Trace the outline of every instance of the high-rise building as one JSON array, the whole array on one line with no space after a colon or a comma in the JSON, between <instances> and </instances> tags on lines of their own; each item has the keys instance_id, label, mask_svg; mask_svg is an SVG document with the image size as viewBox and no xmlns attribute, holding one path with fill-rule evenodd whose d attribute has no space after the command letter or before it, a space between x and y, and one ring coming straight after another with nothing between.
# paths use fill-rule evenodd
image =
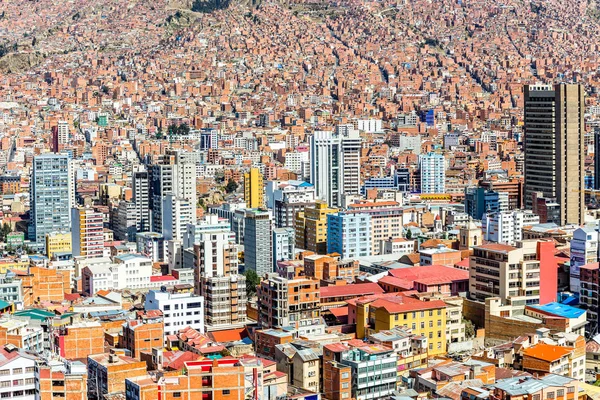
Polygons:
<instances>
[{"instance_id":1,"label":"high-rise building","mask_svg":"<svg viewBox=\"0 0 600 400\"><path fill-rule=\"evenodd\" d=\"M163 198L168 194L172 194L188 201L194 211L197 203L196 186L196 167L194 163L188 162L185 159L172 154L166 154L159 164L152 165L151 170L151 202L150 207L152 211L152 230L156 232L162 233L163 225L164 212L162 208L163 202Z\"/></svg>"},{"instance_id":2,"label":"high-rise building","mask_svg":"<svg viewBox=\"0 0 600 400\"><path fill-rule=\"evenodd\" d=\"M244 199L248 208L263 208L265 203L264 202L264 187L263 176L258 168L250 168L249 172L244 173Z\"/></svg>"},{"instance_id":3,"label":"high-rise building","mask_svg":"<svg viewBox=\"0 0 600 400\"><path fill-rule=\"evenodd\" d=\"M594 190L600 190L600 126L595 126L594 129Z\"/></svg>"},{"instance_id":4,"label":"high-rise building","mask_svg":"<svg viewBox=\"0 0 600 400\"><path fill-rule=\"evenodd\" d=\"M104 250L104 241L103 214L89 207L77 207L72 209L71 217L72 223L72 244L73 256L81 256L91 258L102 257Z\"/></svg>"},{"instance_id":5,"label":"high-rise building","mask_svg":"<svg viewBox=\"0 0 600 400\"><path fill-rule=\"evenodd\" d=\"M139 171L134 173L133 180L133 202L135 206L136 228L138 232L147 232L151 230L150 203L150 196L149 175L147 171Z\"/></svg>"},{"instance_id":6,"label":"high-rise building","mask_svg":"<svg viewBox=\"0 0 600 400\"><path fill-rule=\"evenodd\" d=\"M227 220L221 220L215 215L207 215L204 220L200 221L196 224L189 224L184 242L186 247L184 251L184 268L189 268L191 263L194 270L194 289L196 294L204 297L206 306L205 313L206 329L209 331L242 326L246 323L246 305L247 305L245 276L238 273L238 247ZM227 292L227 296L222 295Z\"/></svg>"},{"instance_id":7,"label":"high-rise building","mask_svg":"<svg viewBox=\"0 0 600 400\"><path fill-rule=\"evenodd\" d=\"M421 193L445 193L445 160L443 154L431 153L419 155L419 163L421 186Z\"/></svg>"},{"instance_id":8,"label":"high-rise building","mask_svg":"<svg viewBox=\"0 0 600 400\"><path fill-rule=\"evenodd\" d=\"M516 243L516 247L502 244L486 244L474 247L474 254L470 257L469 280L469 294L472 299L483 301L488 297L500 297L503 303L508 298L520 301L524 304L545 304L556 300L558 273L558 269L554 254L555 246L553 240L524 240Z\"/></svg>"},{"instance_id":9,"label":"high-rise building","mask_svg":"<svg viewBox=\"0 0 600 400\"><path fill-rule=\"evenodd\" d=\"M295 219L295 239L297 248L312 251L319 254L325 254L327 251L327 214L337 213L338 209L328 207L326 203L321 201L315 203L314 207L306 207L304 212L297 212Z\"/></svg>"},{"instance_id":10,"label":"high-rise building","mask_svg":"<svg viewBox=\"0 0 600 400\"><path fill-rule=\"evenodd\" d=\"M314 205L315 201L315 191L314 186L307 182L301 181L268 181L266 187L266 202L267 208L273 209L275 227L279 228L286 227L293 227L295 215L298 212L304 211L305 207Z\"/></svg>"},{"instance_id":11,"label":"high-rise building","mask_svg":"<svg viewBox=\"0 0 600 400\"><path fill-rule=\"evenodd\" d=\"M598 262L598 256L599 234L595 227L584 226L584 227L578 229L573 232L573 237L570 243L570 290L575 293L579 293L581 289L580 278L580 268L584 265Z\"/></svg>"},{"instance_id":12,"label":"high-rise building","mask_svg":"<svg viewBox=\"0 0 600 400\"><path fill-rule=\"evenodd\" d=\"M326 201L330 206L341 206L343 194L360 194L360 159L361 139L358 131L341 125L335 132L327 131L315 131L310 140L310 164L311 169L310 174L311 183L315 185L316 195L319 199Z\"/></svg>"},{"instance_id":13,"label":"high-rise building","mask_svg":"<svg viewBox=\"0 0 600 400\"><path fill-rule=\"evenodd\" d=\"M509 201L507 192L502 192L490 191L480 187L467 187L465 190L465 197L464 201L465 207L465 212L471 217L480 221L484 213L491 213L508 211L508 205Z\"/></svg>"},{"instance_id":14,"label":"high-rise building","mask_svg":"<svg viewBox=\"0 0 600 400\"><path fill-rule=\"evenodd\" d=\"M585 210L584 205L584 112L585 108L584 97L584 87L579 84L558 84L553 86L549 85L526 85L524 89L525 95L525 109L524 113L525 125L524 145L525 155L525 198L526 208L532 209L533 193L542 192L544 197L556 199L560 206L560 226L570 223L579 224L583 223Z\"/></svg>"},{"instance_id":15,"label":"high-rise building","mask_svg":"<svg viewBox=\"0 0 600 400\"><path fill-rule=\"evenodd\" d=\"M371 256L371 216L366 213L339 212L327 215L327 253L339 253L342 259Z\"/></svg>"},{"instance_id":16,"label":"high-rise building","mask_svg":"<svg viewBox=\"0 0 600 400\"><path fill-rule=\"evenodd\" d=\"M497 243L513 245L523 238L523 227L529 225L534 225L540 222L539 216L534 214L530 211L525 210L523 211L512 211L484 214L482 218L482 231L484 240Z\"/></svg>"},{"instance_id":17,"label":"high-rise building","mask_svg":"<svg viewBox=\"0 0 600 400\"><path fill-rule=\"evenodd\" d=\"M280 328L292 326L297 329L320 324L320 302L319 297L320 285L317 279L304 277L293 279L285 279L272 272L257 288L257 295L258 321L262 328Z\"/></svg>"},{"instance_id":18,"label":"high-rise building","mask_svg":"<svg viewBox=\"0 0 600 400\"><path fill-rule=\"evenodd\" d=\"M273 257L274 267L276 267L277 261L292 260L294 257L295 240L294 237L294 229L290 227L280 228L273 229Z\"/></svg>"},{"instance_id":19,"label":"high-rise building","mask_svg":"<svg viewBox=\"0 0 600 400\"><path fill-rule=\"evenodd\" d=\"M163 223L161 231L163 234L165 240L182 240L188 224L194 222L195 218L195 208L186 199L178 197L172 194L167 194L163 199L162 209L163 217Z\"/></svg>"},{"instance_id":20,"label":"high-rise building","mask_svg":"<svg viewBox=\"0 0 600 400\"><path fill-rule=\"evenodd\" d=\"M30 218L29 237L35 247L43 250L47 234L52 232L59 231L67 232L71 230L71 214L72 200L71 195L72 183L69 156L60 154L45 154L34 157L30 183L31 214Z\"/></svg>"},{"instance_id":21,"label":"high-rise building","mask_svg":"<svg viewBox=\"0 0 600 400\"><path fill-rule=\"evenodd\" d=\"M272 222L271 215L266 211L255 209L249 209L245 211L244 222L244 250L245 268L254 270L260 277L273 271L272 250Z\"/></svg>"}]
</instances>

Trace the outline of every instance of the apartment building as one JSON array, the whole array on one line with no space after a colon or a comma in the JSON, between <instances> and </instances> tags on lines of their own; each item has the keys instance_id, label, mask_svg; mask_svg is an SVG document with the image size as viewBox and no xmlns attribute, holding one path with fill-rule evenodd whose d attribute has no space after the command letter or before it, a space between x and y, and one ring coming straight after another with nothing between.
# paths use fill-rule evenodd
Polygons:
<instances>
[{"instance_id":1,"label":"apartment building","mask_svg":"<svg viewBox=\"0 0 600 400\"><path fill-rule=\"evenodd\" d=\"M348 282L354 282L355 278L359 272L359 264L357 260L349 259L342 259L338 256L326 255L319 255L318 254L305 256L303 257L304 273L306 276L313 277L322 281L325 281L333 283L338 280L344 280Z\"/></svg>"},{"instance_id":2,"label":"apartment building","mask_svg":"<svg viewBox=\"0 0 600 400\"><path fill-rule=\"evenodd\" d=\"M543 343L539 343L527 348L523 352L523 360L522 365L524 370L531 373L546 374L553 374L565 376L576 379L585 379L585 341L583 337L579 336L572 344L574 347L549 344Z\"/></svg>"},{"instance_id":3,"label":"apartment building","mask_svg":"<svg viewBox=\"0 0 600 400\"><path fill-rule=\"evenodd\" d=\"M142 352L151 353L153 348L162 348L164 341L164 323L161 317L150 319L143 319L129 320L124 323L122 331L123 341L123 347L129 350L134 358L139 359Z\"/></svg>"},{"instance_id":4,"label":"apartment building","mask_svg":"<svg viewBox=\"0 0 600 400\"><path fill-rule=\"evenodd\" d=\"M191 293L179 293L164 291L150 290L146 296L144 307L146 311L153 310L160 310L164 317L164 331L165 335L170 335L175 334L183 328L190 327L202 333L205 333L204 318L204 298Z\"/></svg>"},{"instance_id":5,"label":"apartment building","mask_svg":"<svg viewBox=\"0 0 600 400\"><path fill-rule=\"evenodd\" d=\"M352 348L342 353L340 364L345 365L350 367L351 387L352 388L351 397L357 400L364 400L382 398L389 396L397 389L397 355L391 348L376 344L369 344L363 346Z\"/></svg>"},{"instance_id":6,"label":"apartment building","mask_svg":"<svg viewBox=\"0 0 600 400\"><path fill-rule=\"evenodd\" d=\"M265 204L264 188L263 175L258 168L251 168L248 172L244 173L244 200L248 208L263 208Z\"/></svg>"},{"instance_id":7,"label":"apartment building","mask_svg":"<svg viewBox=\"0 0 600 400\"><path fill-rule=\"evenodd\" d=\"M294 227L295 231L296 248L308 250L318 254L327 254L327 215L338 212L337 209L328 207L326 203L322 202L316 202L314 207L306 207L304 211L296 213L295 223Z\"/></svg>"},{"instance_id":8,"label":"apartment building","mask_svg":"<svg viewBox=\"0 0 600 400\"><path fill-rule=\"evenodd\" d=\"M92 354L87 357L88 374L87 389L88 398L91 400L100 400L105 398L109 395L125 391L125 382L127 378L142 376L146 375L146 362L135 359L116 352L108 353Z\"/></svg>"},{"instance_id":9,"label":"apartment building","mask_svg":"<svg viewBox=\"0 0 600 400\"><path fill-rule=\"evenodd\" d=\"M51 232L46 235L46 251L45 253L49 259L53 259L55 254L66 253L72 254L72 235L69 233L55 232Z\"/></svg>"},{"instance_id":10,"label":"apartment building","mask_svg":"<svg viewBox=\"0 0 600 400\"><path fill-rule=\"evenodd\" d=\"M600 279L599 262L594 263L587 264L580 266L580 302L579 307L583 309L587 310L587 317L589 324L585 330L594 336L598 332L599 314L600 284Z\"/></svg>"},{"instance_id":11,"label":"apartment building","mask_svg":"<svg viewBox=\"0 0 600 400\"><path fill-rule=\"evenodd\" d=\"M89 207L76 207L71 210L72 232L72 242L73 256L82 256L88 258L102 257L104 252L103 214Z\"/></svg>"},{"instance_id":12,"label":"apartment building","mask_svg":"<svg viewBox=\"0 0 600 400\"><path fill-rule=\"evenodd\" d=\"M369 214L359 213L359 214L343 212L327 215L327 252L340 254L343 259L352 258L371 256L371 218Z\"/></svg>"},{"instance_id":13,"label":"apartment building","mask_svg":"<svg viewBox=\"0 0 600 400\"><path fill-rule=\"evenodd\" d=\"M472 299L482 301L491 296L498 296L504 301L508 298L520 297L528 304L544 304L555 300L557 288L557 266L554 254L555 250L554 242L549 240L525 240L517 242L516 247L503 244L488 244L474 247L474 253L470 258L469 281L469 294Z\"/></svg>"},{"instance_id":14,"label":"apartment building","mask_svg":"<svg viewBox=\"0 0 600 400\"><path fill-rule=\"evenodd\" d=\"M294 327L296 329L309 332L312 330L311 325L320 324L319 281L313 278L307 278L285 279L273 273L268 275L267 279L263 280L257 288L257 295L258 321L263 329L274 328Z\"/></svg>"},{"instance_id":15,"label":"apartment building","mask_svg":"<svg viewBox=\"0 0 600 400\"><path fill-rule=\"evenodd\" d=\"M569 276L570 280L570 290L576 293L581 293L582 286L580 279L580 267L598 262L598 255L599 235L596 226L585 226L574 231L572 239L570 242L570 272Z\"/></svg>"},{"instance_id":16,"label":"apartment building","mask_svg":"<svg viewBox=\"0 0 600 400\"><path fill-rule=\"evenodd\" d=\"M68 360L85 358L91 354L96 354L104 352L104 330L100 323L96 321L81 321L69 325L56 328L51 331L52 349L54 353Z\"/></svg>"},{"instance_id":17,"label":"apartment building","mask_svg":"<svg viewBox=\"0 0 600 400\"><path fill-rule=\"evenodd\" d=\"M5 344L0 350L0 398L16 398L26 400L36 400L35 367L37 357L33 353L27 352L11 344Z\"/></svg>"},{"instance_id":18,"label":"apartment building","mask_svg":"<svg viewBox=\"0 0 600 400\"><path fill-rule=\"evenodd\" d=\"M523 238L523 229L525 226L539 224L540 222L539 216L529 211L513 211L493 213L485 213L482 218L482 231L484 239L488 241L502 244L515 245L515 243Z\"/></svg>"},{"instance_id":19,"label":"apartment building","mask_svg":"<svg viewBox=\"0 0 600 400\"><path fill-rule=\"evenodd\" d=\"M374 255L385 254L383 247L385 241L390 240L398 239L402 237L403 217L404 212L400 204L396 201L384 200L377 200L375 201L361 201L348 205L348 210L357 213L365 214L370 216L370 223L371 253Z\"/></svg>"},{"instance_id":20,"label":"apartment building","mask_svg":"<svg viewBox=\"0 0 600 400\"><path fill-rule=\"evenodd\" d=\"M531 376L523 377L520 376L504 379L487 387L488 391L481 395L481 399L496 398L510 400L524 399L525 395L528 399L539 399L574 400L580 399L580 381L555 374L549 374L542 377ZM465 399L464 390L460 398Z\"/></svg>"},{"instance_id":21,"label":"apartment building","mask_svg":"<svg viewBox=\"0 0 600 400\"><path fill-rule=\"evenodd\" d=\"M36 400L54 400L58 398L66 400L88 400L87 393L87 368L85 364L80 361L64 361L52 359L46 360L38 360L35 370Z\"/></svg>"},{"instance_id":22,"label":"apartment building","mask_svg":"<svg viewBox=\"0 0 600 400\"><path fill-rule=\"evenodd\" d=\"M347 301L349 309L348 324L356 324L356 337L361 339L379 331L393 329L397 327L403 327L428 339L428 355L438 355L446 353L447 341L446 337L447 327L446 303L442 300L430 299L420 299L400 293L390 293L363 297Z\"/></svg>"},{"instance_id":23,"label":"apartment building","mask_svg":"<svg viewBox=\"0 0 600 400\"><path fill-rule=\"evenodd\" d=\"M190 399L221 399L244 400L251 396L258 398L262 398L267 395L263 386L263 367L256 359L240 360L228 357L223 359L192 361L184 362L183 373L178 372L173 374L155 375L150 376L145 374L125 379L125 392L128 399L141 400L155 400L158 396L163 400Z\"/></svg>"}]
</instances>

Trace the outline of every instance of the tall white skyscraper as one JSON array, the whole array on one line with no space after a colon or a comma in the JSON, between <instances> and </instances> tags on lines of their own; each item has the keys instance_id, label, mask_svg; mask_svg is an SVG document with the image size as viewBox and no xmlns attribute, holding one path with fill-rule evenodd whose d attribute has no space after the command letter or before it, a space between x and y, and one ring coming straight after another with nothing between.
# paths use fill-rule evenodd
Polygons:
<instances>
[{"instance_id":1,"label":"tall white skyscraper","mask_svg":"<svg viewBox=\"0 0 600 400\"><path fill-rule=\"evenodd\" d=\"M315 187L317 198L324 200L331 206L341 206L343 194L360 194L360 159L361 139L357 130L353 129L352 125L339 125L335 132L327 131L315 131L310 140L310 179Z\"/></svg>"},{"instance_id":2,"label":"tall white skyscraper","mask_svg":"<svg viewBox=\"0 0 600 400\"><path fill-rule=\"evenodd\" d=\"M165 196L164 195L162 204L163 218L162 232L165 240L175 240L182 241L188 224L192 223L195 219L195 209L186 199L169 194Z\"/></svg>"},{"instance_id":3,"label":"tall white skyscraper","mask_svg":"<svg viewBox=\"0 0 600 400\"><path fill-rule=\"evenodd\" d=\"M421 189L421 193L445 193L445 160L443 154L429 153L428 154L420 155L419 159L420 169Z\"/></svg>"}]
</instances>

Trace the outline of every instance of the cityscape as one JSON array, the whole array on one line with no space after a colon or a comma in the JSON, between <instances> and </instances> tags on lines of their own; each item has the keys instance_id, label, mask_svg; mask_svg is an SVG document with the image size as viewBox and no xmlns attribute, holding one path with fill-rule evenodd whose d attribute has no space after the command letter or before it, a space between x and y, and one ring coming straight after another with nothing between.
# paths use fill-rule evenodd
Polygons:
<instances>
[{"instance_id":1,"label":"cityscape","mask_svg":"<svg viewBox=\"0 0 600 400\"><path fill-rule=\"evenodd\" d=\"M600 400L600 4L592 0L344 0L0 0L0 363L0 400Z\"/></svg>"}]
</instances>

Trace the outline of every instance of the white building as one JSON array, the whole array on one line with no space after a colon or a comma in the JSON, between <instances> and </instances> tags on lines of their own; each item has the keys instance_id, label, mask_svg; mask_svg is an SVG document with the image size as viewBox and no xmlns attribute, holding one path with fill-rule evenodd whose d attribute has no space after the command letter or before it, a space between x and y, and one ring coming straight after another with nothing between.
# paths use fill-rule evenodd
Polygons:
<instances>
[{"instance_id":1,"label":"white building","mask_svg":"<svg viewBox=\"0 0 600 400\"><path fill-rule=\"evenodd\" d=\"M598 250L598 242L599 236L595 226L585 226L578 229L573 232L573 237L570 243L570 290L575 293L580 293L580 266L587 264L597 262Z\"/></svg>"},{"instance_id":2,"label":"white building","mask_svg":"<svg viewBox=\"0 0 600 400\"><path fill-rule=\"evenodd\" d=\"M382 120L378 119L359 119L357 122L357 126L359 131L363 131L369 133L376 133L383 132Z\"/></svg>"},{"instance_id":3,"label":"white building","mask_svg":"<svg viewBox=\"0 0 600 400\"><path fill-rule=\"evenodd\" d=\"M331 206L338 206L342 204L342 194L360 194L360 159L361 139L358 132L350 127L343 125L336 128L336 133L329 131L315 131L310 140L310 181L315 187L317 197L325 201Z\"/></svg>"},{"instance_id":4,"label":"white building","mask_svg":"<svg viewBox=\"0 0 600 400\"><path fill-rule=\"evenodd\" d=\"M152 260L141 255L137 254L125 254L114 257L113 263L103 263L89 264L82 269L82 282L83 292L92 295L102 290L143 289L151 286L150 278L152 275Z\"/></svg>"},{"instance_id":5,"label":"white building","mask_svg":"<svg viewBox=\"0 0 600 400\"><path fill-rule=\"evenodd\" d=\"M7 344L0 348L0 398L14 398L22 400L33 400L37 398L36 393L35 367L37 358L33 354L29 353L10 344Z\"/></svg>"},{"instance_id":6,"label":"white building","mask_svg":"<svg viewBox=\"0 0 600 400\"><path fill-rule=\"evenodd\" d=\"M186 199L169 194L163 197L163 225L162 232L165 240L183 240L184 233L188 224L194 222L195 218L195 205L193 205L188 201Z\"/></svg>"},{"instance_id":7,"label":"white building","mask_svg":"<svg viewBox=\"0 0 600 400\"><path fill-rule=\"evenodd\" d=\"M284 167L289 170L297 174L302 175L303 173L303 164L308 164L310 159L309 152L303 151L293 151L291 152L286 152L285 157Z\"/></svg>"},{"instance_id":8,"label":"white building","mask_svg":"<svg viewBox=\"0 0 600 400\"><path fill-rule=\"evenodd\" d=\"M398 139L398 146L401 152L411 150L413 154L420 155L421 151L421 135L401 135Z\"/></svg>"},{"instance_id":9,"label":"white building","mask_svg":"<svg viewBox=\"0 0 600 400\"><path fill-rule=\"evenodd\" d=\"M22 349L38 353L44 352L44 330L39 326L34 326L30 325L29 321L18 319L14 317L3 317L0 321L0 327L6 330L6 334L9 335L20 336Z\"/></svg>"},{"instance_id":10,"label":"white building","mask_svg":"<svg viewBox=\"0 0 600 400\"><path fill-rule=\"evenodd\" d=\"M290 260L294 259L295 237L295 231L293 227L287 227L283 228L279 228L273 229L273 259L274 265L276 268L277 261Z\"/></svg>"},{"instance_id":11,"label":"white building","mask_svg":"<svg viewBox=\"0 0 600 400\"><path fill-rule=\"evenodd\" d=\"M414 252L414 240L410 240L402 238L395 238L393 239L388 239L383 241L383 254L396 254L401 255L410 254Z\"/></svg>"},{"instance_id":12,"label":"white building","mask_svg":"<svg viewBox=\"0 0 600 400\"><path fill-rule=\"evenodd\" d=\"M443 154L431 153L419 156L421 185L421 193L445 193L445 160Z\"/></svg>"},{"instance_id":13,"label":"white building","mask_svg":"<svg viewBox=\"0 0 600 400\"><path fill-rule=\"evenodd\" d=\"M534 214L531 211L525 210L523 211L514 211L494 213L485 213L482 218L482 233L485 240L492 242L511 245L512 246L523 237L522 232L524 226L539 224L539 216Z\"/></svg>"},{"instance_id":14,"label":"white building","mask_svg":"<svg viewBox=\"0 0 600 400\"><path fill-rule=\"evenodd\" d=\"M152 290L146 295L145 310L162 310L164 318L164 330L165 336L175 334L180 330L188 326L202 333L205 331L204 322L204 298L191 293L172 293L164 291L158 291Z\"/></svg>"}]
</instances>

